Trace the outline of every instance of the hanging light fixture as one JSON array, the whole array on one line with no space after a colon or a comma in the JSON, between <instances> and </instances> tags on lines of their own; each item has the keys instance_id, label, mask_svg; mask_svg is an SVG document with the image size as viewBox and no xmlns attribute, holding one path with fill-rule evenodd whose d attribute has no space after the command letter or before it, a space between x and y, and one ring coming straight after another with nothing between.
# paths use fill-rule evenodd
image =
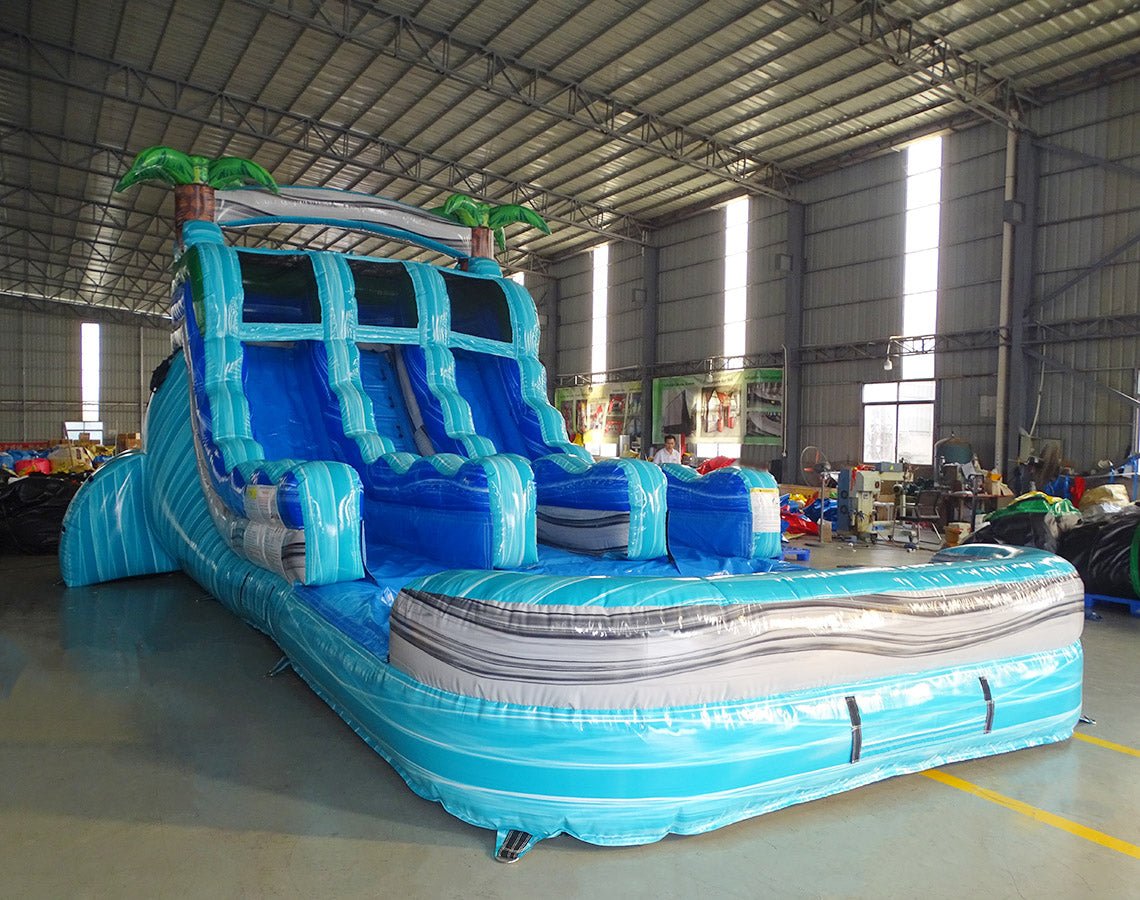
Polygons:
<instances>
[{"instance_id":1,"label":"hanging light fixture","mask_svg":"<svg viewBox=\"0 0 1140 900\"><path fill-rule=\"evenodd\" d=\"M901 344L899 344L900 336L890 336L888 339L885 359L883 363L883 370L889 372L893 370L894 366L892 355L892 347L897 344L896 350L900 353L902 352Z\"/></svg>"}]
</instances>

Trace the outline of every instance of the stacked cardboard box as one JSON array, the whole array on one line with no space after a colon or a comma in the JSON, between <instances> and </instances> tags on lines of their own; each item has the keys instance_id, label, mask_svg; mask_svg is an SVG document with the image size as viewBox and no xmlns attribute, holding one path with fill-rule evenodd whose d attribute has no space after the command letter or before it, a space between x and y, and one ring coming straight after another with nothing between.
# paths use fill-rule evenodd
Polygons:
<instances>
[{"instance_id":1,"label":"stacked cardboard box","mask_svg":"<svg viewBox=\"0 0 1140 900\"><path fill-rule=\"evenodd\" d=\"M117 435L116 448L116 452L123 452L129 450L136 450L141 449L141 434L136 432L121 432Z\"/></svg>"}]
</instances>

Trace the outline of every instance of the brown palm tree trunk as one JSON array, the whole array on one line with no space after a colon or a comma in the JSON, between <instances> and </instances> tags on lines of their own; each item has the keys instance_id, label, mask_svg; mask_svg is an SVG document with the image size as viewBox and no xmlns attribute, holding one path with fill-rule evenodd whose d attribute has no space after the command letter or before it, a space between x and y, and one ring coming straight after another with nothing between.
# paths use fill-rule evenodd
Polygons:
<instances>
[{"instance_id":1,"label":"brown palm tree trunk","mask_svg":"<svg viewBox=\"0 0 1140 900\"><path fill-rule=\"evenodd\" d=\"M491 228L485 227L477 227L472 230L472 257L480 257L495 260L493 232Z\"/></svg>"},{"instance_id":2,"label":"brown palm tree trunk","mask_svg":"<svg viewBox=\"0 0 1140 900\"><path fill-rule=\"evenodd\" d=\"M175 231L180 243L182 227L187 221L200 221L213 222L215 217L215 189L205 184L191 184L175 186Z\"/></svg>"}]
</instances>

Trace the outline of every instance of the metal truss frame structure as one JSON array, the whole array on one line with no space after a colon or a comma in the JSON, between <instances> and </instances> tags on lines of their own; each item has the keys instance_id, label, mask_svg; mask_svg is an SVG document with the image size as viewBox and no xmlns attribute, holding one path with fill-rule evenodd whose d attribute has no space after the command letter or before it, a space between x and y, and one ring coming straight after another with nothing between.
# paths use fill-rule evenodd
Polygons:
<instances>
[{"instance_id":1,"label":"metal truss frame structure","mask_svg":"<svg viewBox=\"0 0 1140 900\"><path fill-rule=\"evenodd\" d=\"M428 69L457 82L534 110L744 188L748 192L788 200L791 178L776 163L755 158L745 149L673 122L661 116L575 82L560 78L551 71L458 39L447 32L427 27L402 14L390 13L358 0L337 0L330 14L330 4L289 0L242 0L245 4L301 24L367 50Z\"/></svg>"},{"instance_id":2,"label":"metal truss frame structure","mask_svg":"<svg viewBox=\"0 0 1140 900\"><path fill-rule=\"evenodd\" d=\"M10 30L0 46L13 45L30 53L37 63L30 77L137 107L242 135L270 145L336 160L350 167L387 174L436 191L459 190L496 202L528 204L548 221L565 224L615 240L644 243L648 225L605 204L586 201L439 155L413 149L352 127L309 117L284 108L245 99L223 89L213 88L35 38ZM27 73L13 62L0 60L0 70Z\"/></svg>"}]
</instances>

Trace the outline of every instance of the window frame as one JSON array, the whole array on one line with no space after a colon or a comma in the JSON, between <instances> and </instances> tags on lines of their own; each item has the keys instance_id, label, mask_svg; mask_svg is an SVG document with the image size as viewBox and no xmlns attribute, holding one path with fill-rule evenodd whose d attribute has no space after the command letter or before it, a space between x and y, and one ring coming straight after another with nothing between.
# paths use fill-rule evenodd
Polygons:
<instances>
[{"instance_id":1,"label":"window frame","mask_svg":"<svg viewBox=\"0 0 1140 900\"><path fill-rule=\"evenodd\" d=\"M862 419L862 450L863 462L899 462L899 418L902 408L923 406L930 408L931 428L929 439L929 460L910 459L906 462L917 465L933 465L934 425L937 397L937 382L934 378L910 381L872 382L863 384L861 393ZM867 431L868 419L867 412L870 407L881 409L889 408L894 410L894 439L893 458L889 460L881 459L872 460L867 456ZM925 386L929 386L929 396L919 396L903 397L904 389L913 394L924 391ZM869 387L872 395L877 394L884 395L883 399L867 399ZM891 392L884 388L893 388L893 398L885 398L886 394Z\"/></svg>"}]
</instances>

